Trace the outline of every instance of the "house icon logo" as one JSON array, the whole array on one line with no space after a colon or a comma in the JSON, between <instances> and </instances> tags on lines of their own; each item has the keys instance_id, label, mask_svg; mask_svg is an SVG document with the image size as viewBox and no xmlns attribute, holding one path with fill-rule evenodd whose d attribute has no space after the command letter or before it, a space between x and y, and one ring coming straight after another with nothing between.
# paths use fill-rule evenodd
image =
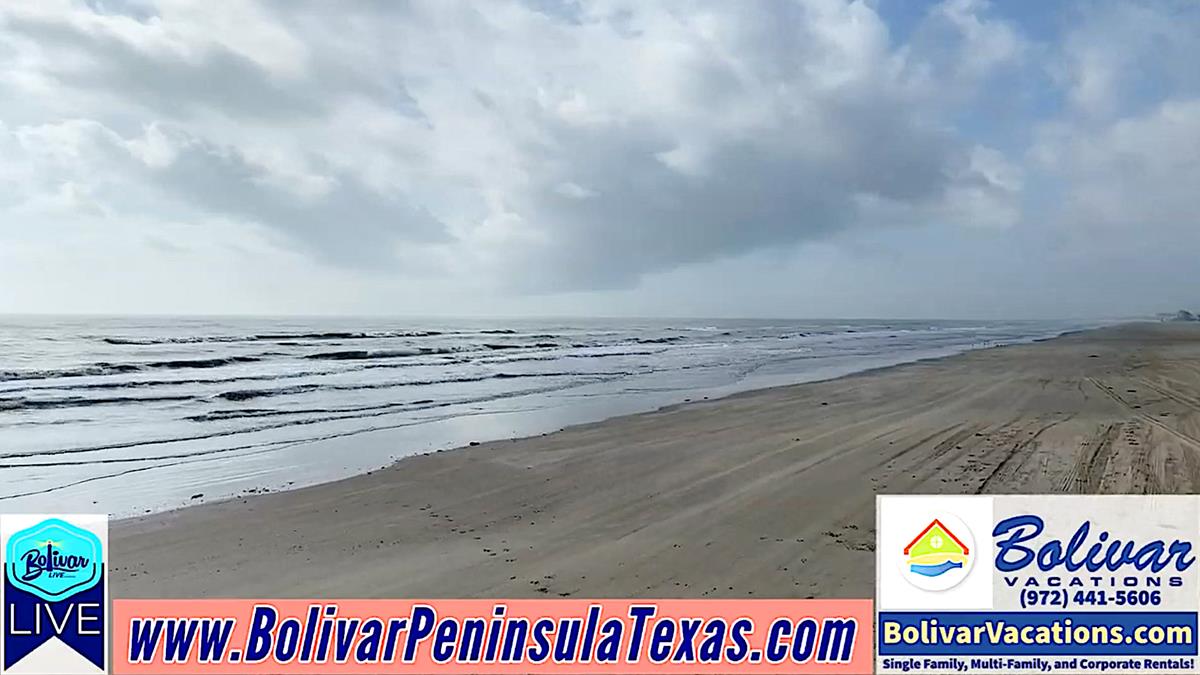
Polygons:
<instances>
[{"instance_id":1,"label":"house icon logo","mask_svg":"<svg viewBox=\"0 0 1200 675\"><path fill-rule=\"evenodd\" d=\"M972 565L974 544L969 528L960 520L949 515L941 515L928 522L903 549L901 562L905 578L914 586L926 591L941 591L951 589L967 577Z\"/></svg>"}]
</instances>

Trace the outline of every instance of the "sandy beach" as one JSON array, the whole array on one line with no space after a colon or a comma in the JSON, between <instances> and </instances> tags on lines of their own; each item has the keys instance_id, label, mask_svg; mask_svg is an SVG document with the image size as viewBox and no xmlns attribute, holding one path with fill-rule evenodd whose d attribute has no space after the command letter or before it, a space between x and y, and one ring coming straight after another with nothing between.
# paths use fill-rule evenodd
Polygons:
<instances>
[{"instance_id":1,"label":"sandy beach","mask_svg":"<svg viewBox=\"0 0 1200 675\"><path fill-rule=\"evenodd\" d=\"M821 382L758 391L575 427L535 438L491 443L406 459L383 471L314 487L223 502L114 523L111 534L113 597L747 597L870 597L874 589L874 495L896 493L1191 493L1200 488L1200 325L1135 324L1087 332L1029 345L989 349Z\"/></svg>"}]
</instances>

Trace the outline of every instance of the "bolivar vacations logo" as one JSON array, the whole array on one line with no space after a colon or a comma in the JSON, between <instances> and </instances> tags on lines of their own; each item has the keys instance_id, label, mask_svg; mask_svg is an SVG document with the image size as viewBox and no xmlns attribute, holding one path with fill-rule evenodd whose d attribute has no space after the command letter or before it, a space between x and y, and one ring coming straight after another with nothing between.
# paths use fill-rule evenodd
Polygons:
<instances>
[{"instance_id":1,"label":"bolivar vacations logo","mask_svg":"<svg viewBox=\"0 0 1200 675\"><path fill-rule=\"evenodd\" d=\"M972 553L975 544L969 528L962 520L948 513L943 513L929 521L908 543L901 551L905 578L916 587L929 591L942 591L955 587L967 577L975 557Z\"/></svg>"},{"instance_id":2,"label":"bolivar vacations logo","mask_svg":"<svg viewBox=\"0 0 1200 675\"><path fill-rule=\"evenodd\" d=\"M877 672L916 673L1125 673L1129 672L1196 673L1200 652L1200 614L1198 609L1200 497L1171 495L1123 496L1057 495L896 495L877 498Z\"/></svg>"},{"instance_id":3,"label":"bolivar vacations logo","mask_svg":"<svg viewBox=\"0 0 1200 675\"><path fill-rule=\"evenodd\" d=\"M0 514L0 550L3 554L4 580L2 600L4 609L3 643L4 651L0 673L56 673L60 674L105 672L107 664L106 618L107 602L106 551L107 543L107 515L92 515Z\"/></svg>"}]
</instances>

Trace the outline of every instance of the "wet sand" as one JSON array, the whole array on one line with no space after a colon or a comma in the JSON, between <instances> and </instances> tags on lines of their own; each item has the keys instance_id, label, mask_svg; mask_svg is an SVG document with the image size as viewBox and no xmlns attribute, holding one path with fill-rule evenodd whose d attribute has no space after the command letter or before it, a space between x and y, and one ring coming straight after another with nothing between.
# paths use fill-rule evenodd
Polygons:
<instances>
[{"instance_id":1,"label":"wet sand","mask_svg":"<svg viewBox=\"0 0 1200 675\"><path fill-rule=\"evenodd\" d=\"M1031 345L996 348L822 382L757 391L576 427L540 437L492 443L406 459L383 471L310 488L209 504L112 524L112 597L870 597L874 590L874 495L881 493L1192 493L1200 489L1200 324L1135 324L1087 332Z\"/></svg>"}]
</instances>

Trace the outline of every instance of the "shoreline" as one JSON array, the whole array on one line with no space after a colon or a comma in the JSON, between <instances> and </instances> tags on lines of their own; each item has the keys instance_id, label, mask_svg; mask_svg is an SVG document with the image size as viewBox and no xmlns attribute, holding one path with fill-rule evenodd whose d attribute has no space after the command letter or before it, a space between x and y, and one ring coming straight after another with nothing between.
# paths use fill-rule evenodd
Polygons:
<instances>
[{"instance_id":1,"label":"shoreline","mask_svg":"<svg viewBox=\"0 0 1200 675\"><path fill-rule=\"evenodd\" d=\"M59 511L108 511L116 519L159 513L238 497L315 486L390 467L396 460L481 442L524 438L691 401L717 399L739 392L820 381L879 368L1009 344L1024 344L1094 325L1077 321L839 321L777 322L774 320L612 325L599 320L574 325L513 324L501 331L476 322L405 328L378 322L349 326L274 322L210 323L202 326L166 327L122 320L104 328L102 336L84 335L74 328L42 327L82 349L96 341L108 346L96 366L129 365L136 372L125 379L105 380L105 388L140 387L142 367L159 344L201 346L169 347L178 359L161 365L191 367L189 363L222 363L216 376L174 385L171 377L154 386L180 396L180 403L154 403L155 397L131 399L112 411L136 423L100 426L101 417L72 422L74 430L57 424L58 403L92 405L85 400L55 401L43 408L36 400L20 404L42 412L28 412L11 442L22 449L9 470L14 487L0 501L10 510L44 511L48 499ZM321 339L348 335L363 340L366 359L308 371L308 353ZM316 343L270 354L279 363L230 367L226 362L257 356L259 341L278 335L314 336ZM430 349L435 357L392 363L385 348L399 340L405 349ZM51 380L29 392L89 386ZM559 347L544 355L534 339L557 337ZM467 349L448 366L439 354ZM486 341L504 342L498 354ZM71 369L47 369L58 377Z\"/></svg>"},{"instance_id":2,"label":"shoreline","mask_svg":"<svg viewBox=\"0 0 1200 675\"><path fill-rule=\"evenodd\" d=\"M715 402L776 390L828 382L890 370L916 364L939 361L974 352L1024 346L1120 325L1134 325L1140 321L1127 324L1114 324L1097 328L1069 329L1053 335L1027 338L1014 342L961 349L954 348L942 353L914 358L898 355L881 354L870 358L883 363L862 367L854 366L827 368L810 375L775 384L758 385L745 388L739 384L689 391L686 398L645 407L637 407L596 416L583 412L577 416L577 420L560 424L532 422L516 425L522 428L510 434L467 434L464 439L443 444L434 443L431 449L410 451L406 454L394 454L383 464L359 463L359 468L347 474L325 479L307 480L299 484L290 481L285 485L253 485L240 491L223 493L211 498L202 497L195 501L122 515L112 519L114 523L138 520L195 508L334 484L386 470L413 458L463 450L480 445L531 439L590 425L603 424L630 417L655 413L705 402ZM339 434L336 439L353 444L356 438L392 433L396 429L384 428ZM231 481L234 484L246 484L248 479ZM436 425L446 421L430 423Z\"/></svg>"},{"instance_id":3,"label":"shoreline","mask_svg":"<svg viewBox=\"0 0 1200 675\"><path fill-rule=\"evenodd\" d=\"M367 474L288 491L224 500L113 522L114 587L121 595L272 594L511 596L680 594L684 597L743 597L748 594L869 595L873 566L873 494L880 492L1073 492L1169 491L1195 486L1200 470L1178 447L1198 435L1190 388L1160 420L1128 420L1137 409L1098 392L1108 378L1157 377L1163 355L1200 364L1200 332L1168 324L1138 323L1078 332L1043 341L974 350L848 374L834 379L738 392L718 399L696 400L522 439L502 440L409 457ZM724 578L703 561L737 555L740 549L760 559L746 571ZM268 561L281 559L296 570L273 579ZM1103 467L1079 459L1089 446L1105 456ZM241 541L220 541L232 531Z\"/></svg>"}]
</instances>

